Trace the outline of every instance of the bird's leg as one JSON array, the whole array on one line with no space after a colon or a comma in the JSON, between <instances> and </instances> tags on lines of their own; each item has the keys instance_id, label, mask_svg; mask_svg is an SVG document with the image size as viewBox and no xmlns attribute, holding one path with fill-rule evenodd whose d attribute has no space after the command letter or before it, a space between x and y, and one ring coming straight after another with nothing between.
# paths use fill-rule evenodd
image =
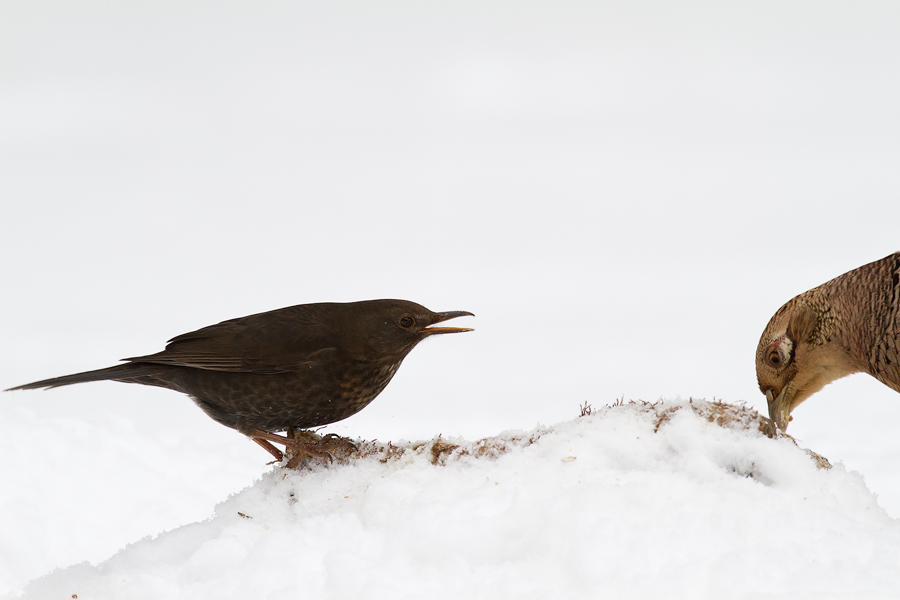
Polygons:
<instances>
[{"instance_id":1,"label":"bird's leg","mask_svg":"<svg viewBox=\"0 0 900 600\"><path fill-rule=\"evenodd\" d=\"M269 442L263 439L255 437L249 438L258 444L275 458L275 462L280 462L283 458L283 453L277 448Z\"/></svg>"}]
</instances>

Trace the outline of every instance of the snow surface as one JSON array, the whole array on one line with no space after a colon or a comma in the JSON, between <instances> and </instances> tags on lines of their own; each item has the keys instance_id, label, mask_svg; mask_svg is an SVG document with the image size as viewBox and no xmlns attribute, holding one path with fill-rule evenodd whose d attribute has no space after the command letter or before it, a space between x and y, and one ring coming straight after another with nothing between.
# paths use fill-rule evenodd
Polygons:
<instances>
[{"instance_id":1,"label":"snow surface","mask_svg":"<svg viewBox=\"0 0 900 600\"><path fill-rule=\"evenodd\" d=\"M682 400L669 402L620 404L550 427L508 432L477 442L445 438L393 445L360 441L360 456L328 465L316 462L294 472L275 466L254 484L220 503L211 518L134 543L99 565L81 564L54 572L30 583L21 598L338 598L648 598L890 598L900 590L900 522L887 516L860 476L801 448L789 436L766 437L758 413L742 406Z\"/></svg>"}]
</instances>

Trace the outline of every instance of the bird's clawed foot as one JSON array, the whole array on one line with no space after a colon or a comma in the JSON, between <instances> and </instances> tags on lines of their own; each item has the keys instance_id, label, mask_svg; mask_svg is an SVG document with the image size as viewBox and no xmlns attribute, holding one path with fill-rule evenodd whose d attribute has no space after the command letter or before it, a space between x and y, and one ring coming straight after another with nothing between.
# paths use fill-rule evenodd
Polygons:
<instances>
[{"instance_id":1,"label":"bird's clawed foot","mask_svg":"<svg viewBox=\"0 0 900 600\"><path fill-rule=\"evenodd\" d=\"M275 462L281 462L285 454L289 457L285 467L293 469L298 467L301 461L305 458L312 457L325 459L329 462L333 462L336 454L338 459L345 458L352 452L356 451L357 447L347 439L334 434L327 434L321 437L312 431L288 429L287 437L259 430L254 431L251 435L251 439L257 443L275 457ZM285 446L284 454L270 442L274 442Z\"/></svg>"},{"instance_id":2,"label":"bird's clawed foot","mask_svg":"<svg viewBox=\"0 0 900 600\"><path fill-rule=\"evenodd\" d=\"M295 430L289 429L287 433L289 438L295 442L295 446L289 445L285 448L290 457L285 467L295 469L305 457L315 457L325 459L329 462L333 462L336 455L339 460L346 457L352 452L356 451L357 447L349 439L343 438L335 434L318 435L312 431L306 430Z\"/></svg>"}]
</instances>

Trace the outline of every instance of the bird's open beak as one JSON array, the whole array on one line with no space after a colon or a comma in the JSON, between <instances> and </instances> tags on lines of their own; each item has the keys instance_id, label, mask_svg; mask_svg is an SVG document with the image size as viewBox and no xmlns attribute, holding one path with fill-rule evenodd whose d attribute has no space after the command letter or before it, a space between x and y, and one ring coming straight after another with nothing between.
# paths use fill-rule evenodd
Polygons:
<instances>
[{"instance_id":1,"label":"bird's open beak","mask_svg":"<svg viewBox=\"0 0 900 600\"><path fill-rule=\"evenodd\" d=\"M435 334L454 333L471 331L474 329L468 328L446 327L437 327L429 326L420 330L418 333L428 335ZM435 320L433 324L438 323L455 318L463 316L474 316L473 313L465 311L448 311L435 314Z\"/></svg>"},{"instance_id":2,"label":"bird's open beak","mask_svg":"<svg viewBox=\"0 0 900 600\"><path fill-rule=\"evenodd\" d=\"M786 385L779 394L775 397L771 388L766 390L766 395L769 414L770 417L781 431L786 431L787 426L792 417L790 416L791 408L791 400L794 394L786 395L789 386Z\"/></svg>"}]
</instances>

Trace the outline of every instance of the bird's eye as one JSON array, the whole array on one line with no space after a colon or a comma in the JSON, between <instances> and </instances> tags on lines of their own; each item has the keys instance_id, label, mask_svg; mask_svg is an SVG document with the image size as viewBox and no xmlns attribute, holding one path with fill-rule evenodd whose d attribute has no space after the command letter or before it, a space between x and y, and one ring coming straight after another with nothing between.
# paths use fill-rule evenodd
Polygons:
<instances>
[{"instance_id":1,"label":"bird's eye","mask_svg":"<svg viewBox=\"0 0 900 600\"><path fill-rule=\"evenodd\" d=\"M780 355L777 350L774 349L769 352L768 356L768 360L771 365L776 367L781 365L782 361Z\"/></svg>"},{"instance_id":2,"label":"bird's eye","mask_svg":"<svg viewBox=\"0 0 900 600\"><path fill-rule=\"evenodd\" d=\"M415 324L415 320L409 316L403 316L399 321L400 325L405 328L410 328Z\"/></svg>"}]
</instances>

